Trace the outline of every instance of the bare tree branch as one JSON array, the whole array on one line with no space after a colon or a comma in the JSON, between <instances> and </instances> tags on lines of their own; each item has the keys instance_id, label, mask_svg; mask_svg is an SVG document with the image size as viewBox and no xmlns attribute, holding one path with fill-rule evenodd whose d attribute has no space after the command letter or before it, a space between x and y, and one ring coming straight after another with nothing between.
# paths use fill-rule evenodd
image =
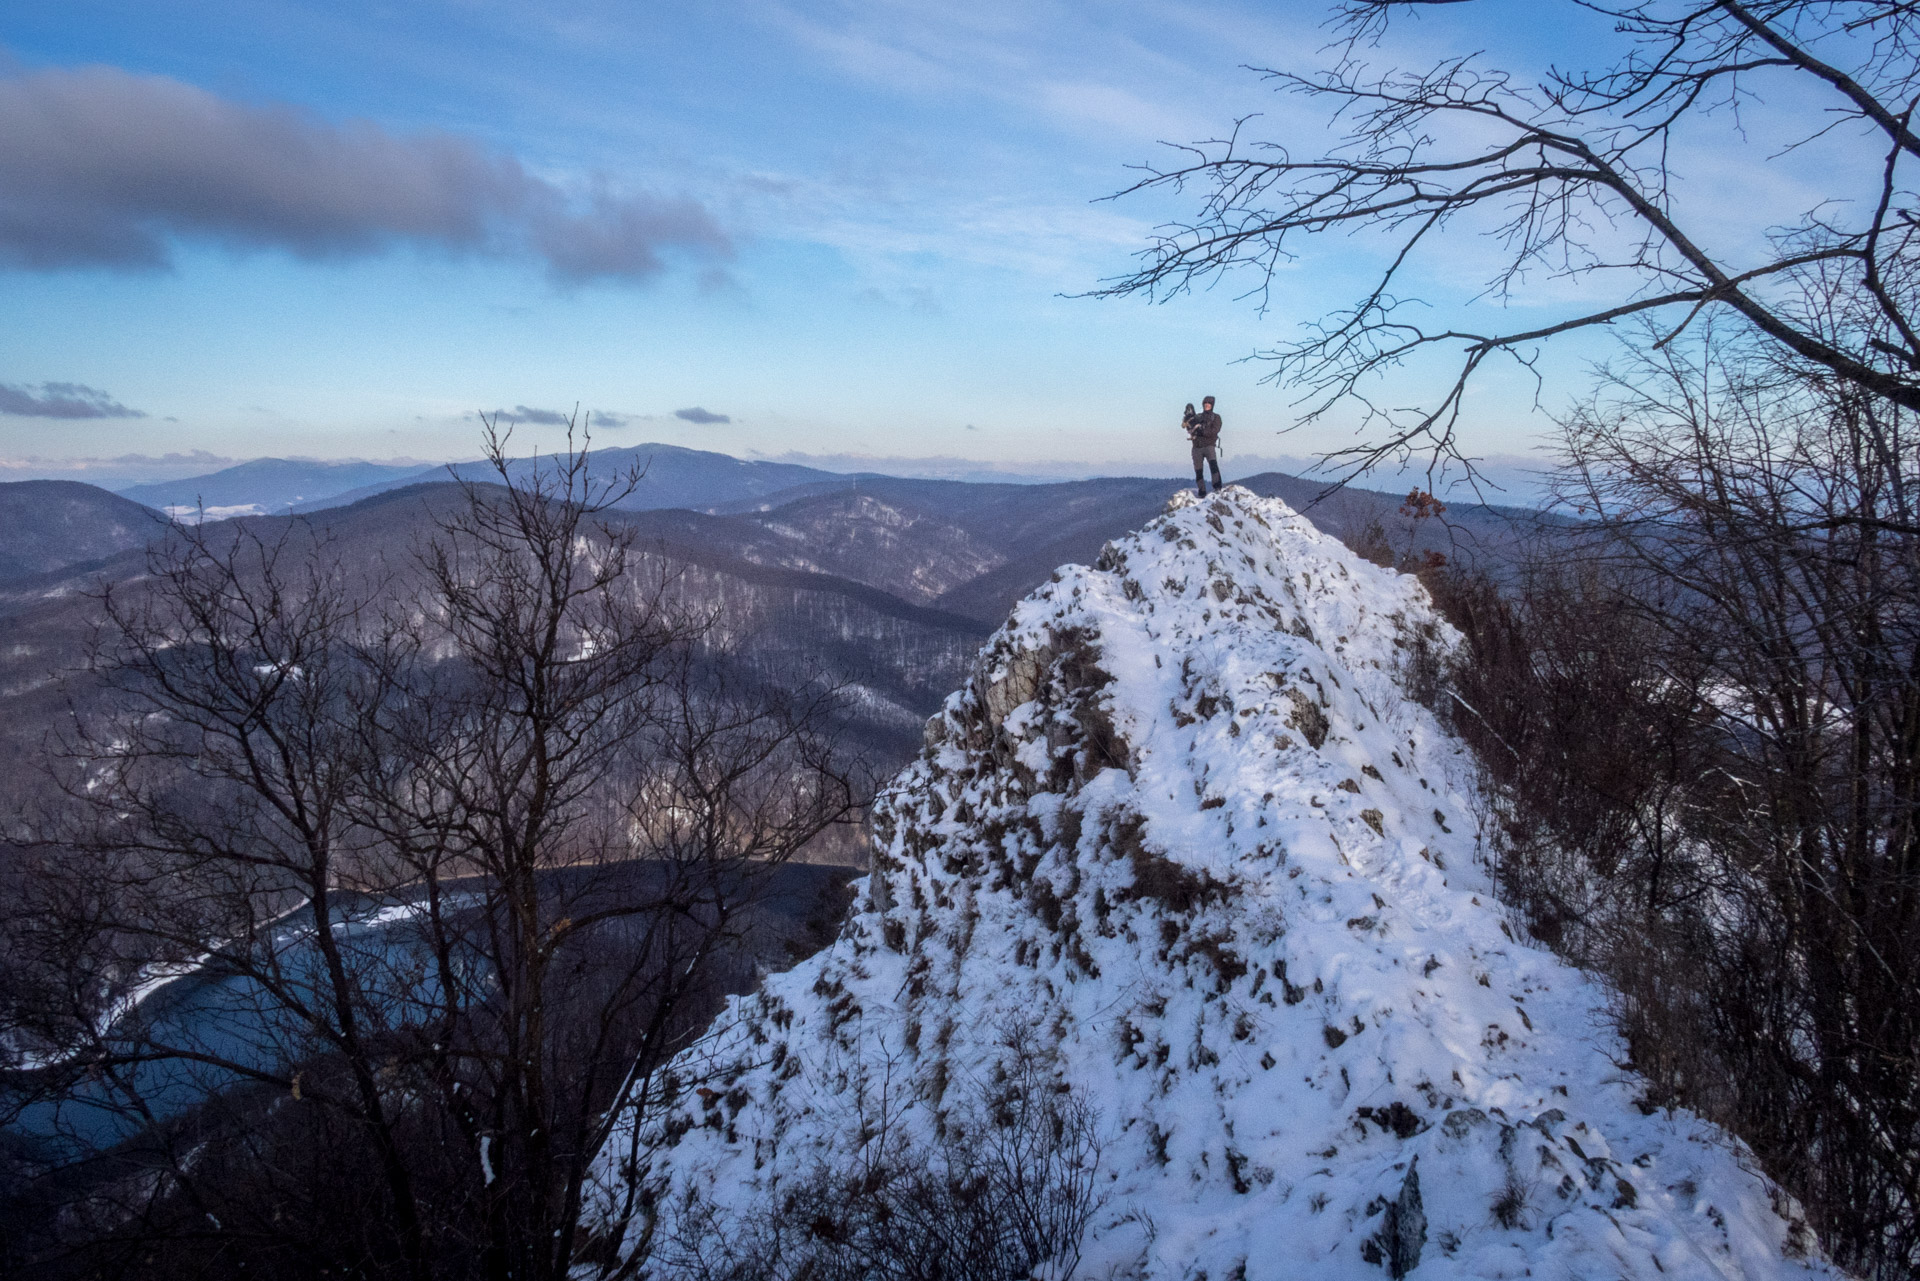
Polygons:
<instances>
[{"instance_id":1,"label":"bare tree branch","mask_svg":"<svg viewBox=\"0 0 1920 1281\"><path fill-rule=\"evenodd\" d=\"M1471 468L1456 442L1461 396L1490 353L1508 353L1529 367L1542 343L1639 314L1678 311L1671 338L1705 311L1728 311L1791 354L1905 410L1920 409L1920 335L1915 200L1902 166L1920 155L1909 121L1920 86L1920 16L1908 5L1866 0L1681 0L1632 3L1563 0L1570 10L1610 21L1624 44L1598 69L1555 70L1530 86L1474 57L1450 57L1423 71L1370 72L1366 59L1398 12L1472 0L1342 0L1334 9L1333 65L1317 72L1266 71L1279 90L1322 102L1345 133L1321 154L1297 159L1283 145L1244 140L1242 123L1227 138L1177 149L1181 163L1156 167L1118 194L1200 191L1197 215L1159 229L1136 269L1094 292L1164 299L1242 272L1264 312L1280 269L1309 239L1343 229L1382 239L1388 250L1371 287L1350 305L1307 324L1307 335L1258 354L1275 366L1268 378L1297 394L1302 424L1338 411L1357 415L1363 441L1335 454L1359 470L1418 451ZM1832 102L1821 125L1792 146L1808 147L1852 123L1887 136L1875 208L1849 220L1832 208L1774 210L1774 248L1755 264L1750 244L1718 243L1672 199L1671 149L1677 130L1757 100L1761 90L1802 81ZM1488 238L1499 256L1476 303L1520 299L1537 272L1576 282L1599 305L1567 307L1555 321L1508 330L1416 323L1398 282L1463 234ZM1372 400L1369 385L1419 352L1455 352L1457 373L1417 410L1386 410ZM1838 280L1872 306L1838 310L1804 304ZM1608 248L1624 232L1626 253Z\"/></svg>"}]
</instances>

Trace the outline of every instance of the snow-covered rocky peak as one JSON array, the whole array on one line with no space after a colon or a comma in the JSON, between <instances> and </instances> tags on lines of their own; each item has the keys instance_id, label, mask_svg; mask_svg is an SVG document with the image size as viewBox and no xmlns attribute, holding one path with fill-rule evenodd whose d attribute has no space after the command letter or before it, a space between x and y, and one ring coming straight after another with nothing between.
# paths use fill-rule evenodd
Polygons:
<instances>
[{"instance_id":1,"label":"snow-covered rocky peak","mask_svg":"<svg viewBox=\"0 0 1920 1281\"><path fill-rule=\"evenodd\" d=\"M1623 1047L1607 1030L1602 989L1520 934L1477 864L1477 788L1467 751L1411 695L1454 639L1416 580L1367 564L1283 504L1232 487L1203 501L1185 494L1140 532L1107 546L1095 567L1068 566L1022 604L981 653L971 681L927 725L925 752L890 786L875 813L876 861L858 908L834 946L737 1001L670 1074L681 1092L648 1126L610 1143L599 1211L642 1203L627 1238L665 1240L689 1205L722 1235L780 1213L782 1187L870 1155L877 1131L934 1138L984 1092L1042 1076L1087 1102L1100 1140L1098 1209L1089 1224L1078 1275L1259 1281L1349 1277L1763 1278L1831 1274L1795 1209L1724 1133L1686 1114L1646 1113Z\"/></svg>"}]
</instances>

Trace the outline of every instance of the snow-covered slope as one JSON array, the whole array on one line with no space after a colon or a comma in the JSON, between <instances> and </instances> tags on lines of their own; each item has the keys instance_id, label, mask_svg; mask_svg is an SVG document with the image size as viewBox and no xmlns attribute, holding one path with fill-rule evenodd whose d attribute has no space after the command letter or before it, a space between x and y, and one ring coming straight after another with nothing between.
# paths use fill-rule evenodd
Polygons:
<instances>
[{"instance_id":1,"label":"snow-covered slope","mask_svg":"<svg viewBox=\"0 0 1920 1281\"><path fill-rule=\"evenodd\" d=\"M1109 546L1095 568L1069 567L1023 603L982 653L972 681L928 724L926 752L890 787L876 818L876 869L837 944L734 1004L672 1074L685 1091L639 1134L618 1135L603 1170L599 1222L636 1179L651 1190L626 1239L670 1235L678 1206L704 1205L712 1232L740 1232L778 1212L781 1189L870 1145L878 1105L891 1132L932 1135L988 1083L1020 1078L1017 1056L1085 1099L1097 1117L1101 1203L1089 1227L1079 1275L1253 1280L1357 1277L1749 1278L1830 1275L1792 1203L1759 1175L1728 1136L1685 1114L1644 1113L1596 984L1518 935L1476 864L1476 788L1465 752L1407 692L1420 667L1452 641L1417 582L1362 562L1280 502L1232 488L1205 501L1183 496L1141 532Z\"/></svg>"}]
</instances>

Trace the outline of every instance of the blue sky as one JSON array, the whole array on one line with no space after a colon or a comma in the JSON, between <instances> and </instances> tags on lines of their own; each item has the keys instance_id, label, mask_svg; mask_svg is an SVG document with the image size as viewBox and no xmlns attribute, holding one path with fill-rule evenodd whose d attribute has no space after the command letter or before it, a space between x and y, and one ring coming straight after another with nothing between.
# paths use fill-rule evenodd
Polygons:
<instances>
[{"instance_id":1,"label":"blue sky","mask_svg":"<svg viewBox=\"0 0 1920 1281\"><path fill-rule=\"evenodd\" d=\"M1243 64L1305 66L1325 41L1319 5L1238 3L835 3L433 0L12 2L0 9L0 111L46 132L40 164L107 214L78 230L59 205L0 264L0 386L47 403L67 393L145 416L52 418L0 411L0 458L41 460L178 453L441 459L473 453L477 410L590 408L611 415L600 442L667 441L751 456L964 457L1018 469L1111 470L1176 454L1179 404L1215 392L1239 455L1304 455L1349 442L1343 421L1280 437L1294 410L1244 357L1341 300L1372 264L1366 247L1331 241L1289 269L1266 317L1226 288L1160 305L1070 297L1123 270L1155 221L1180 208L1152 199L1102 203L1162 141L1210 137L1254 111L1264 132L1308 145L1325 129L1316 112L1272 94ZM1470 447L1514 455L1546 428L1526 380L1496 372L1474 393ZM1497 33L1515 57L1538 57L1570 33L1530 31L1524 5L1502 4L1419 25L1407 39L1426 54ZM82 115L151 172L132 185L60 153ZM250 204L210 209L200 196L232 187ZM696 406L730 421L695 423L674 414ZM544 444L554 429L524 424L521 439Z\"/></svg>"}]
</instances>

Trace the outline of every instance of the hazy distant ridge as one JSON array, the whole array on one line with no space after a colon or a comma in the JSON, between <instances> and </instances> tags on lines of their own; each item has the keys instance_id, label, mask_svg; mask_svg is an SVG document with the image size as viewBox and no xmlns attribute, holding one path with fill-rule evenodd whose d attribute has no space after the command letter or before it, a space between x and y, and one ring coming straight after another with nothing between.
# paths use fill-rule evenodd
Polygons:
<instances>
[{"instance_id":1,"label":"hazy distant ridge","mask_svg":"<svg viewBox=\"0 0 1920 1281\"><path fill-rule=\"evenodd\" d=\"M299 504L321 502L352 490L372 492L437 472L440 468L352 461L344 462L265 458L246 462L201 476L139 485L119 491L122 496L155 508L224 508L253 507L260 515L287 510Z\"/></svg>"}]
</instances>

